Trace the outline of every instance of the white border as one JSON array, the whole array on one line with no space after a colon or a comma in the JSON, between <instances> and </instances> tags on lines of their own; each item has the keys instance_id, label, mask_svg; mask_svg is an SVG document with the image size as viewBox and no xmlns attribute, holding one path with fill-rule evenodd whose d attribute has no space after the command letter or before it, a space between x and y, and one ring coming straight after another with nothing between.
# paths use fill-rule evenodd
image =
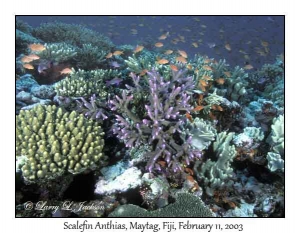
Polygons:
<instances>
[{"instance_id":1,"label":"white border","mask_svg":"<svg viewBox=\"0 0 300 233\"><path fill-rule=\"evenodd\" d=\"M265 15L270 14L286 14L286 131L286 215L286 219L192 219L201 223L244 223L244 232L273 232L295 232L299 231L297 223L299 212L299 177L295 167L299 167L299 100L298 92L299 86L299 66L300 58L299 45L300 41L299 32L299 20L296 1L256 0L243 1L239 0L232 1L228 0L193 1L163 0L140 1L124 0L106 1L102 0L94 1L68 1L58 0L45 1L39 0L1 2L1 12L0 16L1 28L1 57L1 102L1 156L1 199L0 206L2 232L31 232L63 232L63 225L64 221L76 222L76 219L15 219L14 200L14 139L14 123L15 115L14 90L15 86L14 81L14 26L15 14L70 14L109 14L113 15L124 14L135 14L139 15L146 14L178 14L182 15L189 14L204 15L217 14L260 14ZM139 222L165 221L162 219L138 219ZM137 219L112 219L120 223L132 221ZM89 222L107 221L110 219L88 219Z\"/></svg>"}]
</instances>

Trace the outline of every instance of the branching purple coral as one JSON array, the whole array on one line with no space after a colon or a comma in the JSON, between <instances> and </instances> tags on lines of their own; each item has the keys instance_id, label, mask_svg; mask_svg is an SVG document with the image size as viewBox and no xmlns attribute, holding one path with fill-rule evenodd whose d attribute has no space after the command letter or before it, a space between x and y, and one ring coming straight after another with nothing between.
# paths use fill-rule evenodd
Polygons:
<instances>
[{"instance_id":1,"label":"branching purple coral","mask_svg":"<svg viewBox=\"0 0 300 233\"><path fill-rule=\"evenodd\" d=\"M183 164L189 165L191 161L201 158L202 153L192 148L190 139L183 141L179 136L181 131L180 127L186 120L184 113L191 111L192 107L189 102L190 98L188 92L193 90L194 86L192 77L185 77L185 72L181 70L178 72L174 72L170 80L165 80L156 70L147 73L148 79L148 100L144 110L144 115L139 117L133 112L134 108L130 103L134 99L133 92L142 89L139 83L141 77L131 74L135 87L127 86L127 91L123 90L121 98L116 95L116 100L111 100L112 109L120 112L122 116L116 114L116 123L113 129L114 132L120 140L124 141L127 147L138 146L142 144L148 144L152 146L153 150L150 154L150 159L147 164L146 168L149 172L160 171L164 169L172 172L183 171ZM167 162L167 167L163 169L158 161L163 160Z\"/></svg>"},{"instance_id":2,"label":"branching purple coral","mask_svg":"<svg viewBox=\"0 0 300 233\"><path fill-rule=\"evenodd\" d=\"M96 98L95 94L91 96L90 101L91 102L86 101L82 96L80 99L82 101L76 100L77 104L77 110L79 113L83 113L86 117L93 119L100 120L104 120L108 118L106 114L103 113L105 112L103 108L97 105L96 100Z\"/></svg>"}]
</instances>

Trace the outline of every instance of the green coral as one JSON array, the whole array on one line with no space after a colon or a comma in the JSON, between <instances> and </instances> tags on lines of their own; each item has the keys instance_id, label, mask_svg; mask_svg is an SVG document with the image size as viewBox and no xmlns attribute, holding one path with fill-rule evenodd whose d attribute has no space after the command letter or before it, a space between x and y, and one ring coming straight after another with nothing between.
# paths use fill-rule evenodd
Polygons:
<instances>
[{"instance_id":1,"label":"green coral","mask_svg":"<svg viewBox=\"0 0 300 233\"><path fill-rule=\"evenodd\" d=\"M151 70L154 62L152 62L156 59L150 56L138 56L132 55L132 57L128 57L128 60L124 60L127 66L127 69L131 72L133 72L137 74L141 73L143 70L148 69L146 70Z\"/></svg>"},{"instance_id":2,"label":"green coral","mask_svg":"<svg viewBox=\"0 0 300 233\"><path fill-rule=\"evenodd\" d=\"M244 133L245 134L255 141L256 142L262 141L264 138L264 134L262 130L260 129L262 128L251 127L247 127L243 129Z\"/></svg>"},{"instance_id":3,"label":"green coral","mask_svg":"<svg viewBox=\"0 0 300 233\"><path fill-rule=\"evenodd\" d=\"M73 70L73 72L66 78L55 84L55 90L59 96L74 97L91 96L92 94L96 94L102 98L106 97L107 93L105 89L104 78L120 76L120 72L115 70L104 70L100 69L96 70L86 71L80 69L77 71Z\"/></svg>"},{"instance_id":4,"label":"green coral","mask_svg":"<svg viewBox=\"0 0 300 233\"><path fill-rule=\"evenodd\" d=\"M274 152L281 155L282 156L284 156L284 115L280 115L280 116L274 119L273 118L273 123L271 127L272 129L271 133L268 138L267 141L271 146L273 151Z\"/></svg>"},{"instance_id":5,"label":"green coral","mask_svg":"<svg viewBox=\"0 0 300 233\"><path fill-rule=\"evenodd\" d=\"M243 69L238 66L236 66L232 73L232 74L230 79L226 79L226 83L224 86L228 89L218 89L217 94L224 96L229 100L232 101L240 101L245 94L247 94L246 87L248 84L246 81L246 77L247 79L248 75Z\"/></svg>"},{"instance_id":6,"label":"green coral","mask_svg":"<svg viewBox=\"0 0 300 233\"><path fill-rule=\"evenodd\" d=\"M22 31L23 33L30 34L32 33L33 29L30 25L22 20L21 20L17 18L16 19L16 29Z\"/></svg>"},{"instance_id":7,"label":"green coral","mask_svg":"<svg viewBox=\"0 0 300 233\"><path fill-rule=\"evenodd\" d=\"M208 122L200 118L195 118L193 122L193 123L188 122L184 132L182 136L186 137L185 134L187 134L192 137L191 144L194 148L201 150L207 149L208 147L215 138L216 133L216 129Z\"/></svg>"},{"instance_id":8,"label":"green coral","mask_svg":"<svg viewBox=\"0 0 300 233\"><path fill-rule=\"evenodd\" d=\"M109 217L214 217L214 215L210 209L203 203L201 199L191 194L187 193L179 193L176 198L176 202L165 207L157 210L152 211L148 211L138 206L130 204L120 206L109 215Z\"/></svg>"},{"instance_id":9,"label":"green coral","mask_svg":"<svg viewBox=\"0 0 300 233\"><path fill-rule=\"evenodd\" d=\"M284 171L284 161L281 157L280 154L275 153L271 152L268 152L267 156L268 164L268 169L273 172L278 171L276 170L283 171Z\"/></svg>"},{"instance_id":10,"label":"green coral","mask_svg":"<svg viewBox=\"0 0 300 233\"><path fill-rule=\"evenodd\" d=\"M229 144L233 140L234 133L220 132L222 133L217 134L216 140L213 144L213 149L217 157L217 161L213 161L209 159L204 163L202 165L200 169L200 163L196 162L194 170L197 170L197 175L199 179L203 180L206 186L205 188L208 195L213 195L213 191L217 188L223 186L229 179L232 175L233 170L230 165L234 158L236 154L235 146Z\"/></svg>"},{"instance_id":11,"label":"green coral","mask_svg":"<svg viewBox=\"0 0 300 233\"><path fill-rule=\"evenodd\" d=\"M43 106L39 105L31 110L21 110L19 115L16 118L16 150L17 160L20 158L18 165L22 172L24 179L30 182L35 182L52 179L61 175L67 171L74 174L82 172L88 169L92 169L105 164L106 157L101 153L104 145L103 132L100 126L95 122L91 120L87 120L83 115L75 112L64 112L62 109L55 106Z\"/></svg>"},{"instance_id":12,"label":"green coral","mask_svg":"<svg viewBox=\"0 0 300 233\"><path fill-rule=\"evenodd\" d=\"M45 45L46 49L40 52L35 53L37 54L41 57L40 58L49 60L57 62L61 62L68 61L75 57L77 54L77 49L76 47L69 44L62 42L64 43L53 43L47 44Z\"/></svg>"},{"instance_id":13,"label":"green coral","mask_svg":"<svg viewBox=\"0 0 300 233\"><path fill-rule=\"evenodd\" d=\"M108 52L114 46L112 42L107 37L102 35L95 31L89 29L81 25L61 23L62 22L55 22L53 23L43 23L38 27L34 29L33 34L36 37L42 39L45 43L61 42L65 42L82 48L83 44L90 44Z\"/></svg>"},{"instance_id":14,"label":"green coral","mask_svg":"<svg viewBox=\"0 0 300 233\"><path fill-rule=\"evenodd\" d=\"M213 93L209 93L207 97L204 98L204 102L207 104L204 106L203 113L205 114L209 114L210 111L213 105L219 105L223 102L224 98L221 96L217 94L217 89L215 89Z\"/></svg>"},{"instance_id":15,"label":"green coral","mask_svg":"<svg viewBox=\"0 0 300 233\"><path fill-rule=\"evenodd\" d=\"M76 59L78 62L77 66L81 68L81 69L85 69L89 70L97 68L99 65L105 61L105 56L107 55L107 51L103 50L99 47L98 46L94 46L91 44L83 44L82 48L78 50L78 54L76 58Z\"/></svg>"},{"instance_id":16,"label":"green coral","mask_svg":"<svg viewBox=\"0 0 300 233\"><path fill-rule=\"evenodd\" d=\"M281 78L283 76L284 72L284 70L279 63L276 63L272 64L267 64L263 65L260 71L258 72L260 77L265 77L263 76L274 79L277 77Z\"/></svg>"}]
</instances>

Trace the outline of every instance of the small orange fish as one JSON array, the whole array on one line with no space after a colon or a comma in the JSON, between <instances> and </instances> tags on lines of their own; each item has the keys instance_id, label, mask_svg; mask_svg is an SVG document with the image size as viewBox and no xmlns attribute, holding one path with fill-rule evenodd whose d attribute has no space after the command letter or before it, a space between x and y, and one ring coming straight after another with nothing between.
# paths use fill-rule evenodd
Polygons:
<instances>
[{"instance_id":1,"label":"small orange fish","mask_svg":"<svg viewBox=\"0 0 300 233\"><path fill-rule=\"evenodd\" d=\"M205 74L202 78L209 81L210 80L212 80L211 76L206 75Z\"/></svg>"},{"instance_id":2,"label":"small orange fish","mask_svg":"<svg viewBox=\"0 0 300 233\"><path fill-rule=\"evenodd\" d=\"M176 57L176 61L180 62L184 64L188 63L187 62L187 61L184 57L180 56L181 57Z\"/></svg>"},{"instance_id":3,"label":"small orange fish","mask_svg":"<svg viewBox=\"0 0 300 233\"><path fill-rule=\"evenodd\" d=\"M198 44L195 42L193 42L192 45L196 48L198 48Z\"/></svg>"},{"instance_id":4,"label":"small orange fish","mask_svg":"<svg viewBox=\"0 0 300 233\"><path fill-rule=\"evenodd\" d=\"M33 51L42 51L46 49L47 48L43 45L41 44L30 44L28 47Z\"/></svg>"},{"instance_id":5,"label":"small orange fish","mask_svg":"<svg viewBox=\"0 0 300 233\"><path fill-rule=\"evenodd\" d=\"M223 108L221 106L217 105L212 105L211 109L212 108L214 110L219 111L223 111Z\"/></svg>"},{"instance_id":6,"label":"small orange fish","mask_svg":"<svg viewBox=\"0 0 300 233\"><path fill-rule=\"evenodd\" d=\"M219 78L215 80L218 84L223 85L225 83L225 79L223 78Z\"/></svg>"},{"instance_id":7,"label":"small orange fish","mask_svg":"<svg viewBox=\"0 0 300 233\"><path fill-rule=\"evenodd\" d=\"M186 170L184 171L191 175L194 175L194 173L192 169L186 167L184 170Z\"/></svg>"},{"instance_id":8,"label":"small orange fish","mask_svg":"<svg viewBox=\"0 0 300 233\"><path fill-rule=\"evenodd\" d=\"M212 120L216 120L216 116L213 115L212 112L209 112L209 116Z\"/></svg>"},{"instance_id":9,"label":"small orange fish","mask_svg":"<svg viewBox=\"0 0 300 233\"><path fill-rule=\"evenodd\" d=\"M148 71L149 70L145 69L141 71L139 75L140 76L144 76Z\"/></svg>"},{"instance_id":10,"label":"small orange fish","mask_svg":"<svg viewBox=\"0 0 300 233\"><path fill-rule=\"evenodd\" d=\"M112 57L114 55L111 53L107 54L106 57L107 59Z\"/></svg>"},{"instance_id":11,"label":"small orange fish","mask_svg":"<svg viewBox=\"0 0 300 233\"><path fill-rule=\"evenodd\" d=\"M224 71L226 72L223 72L227 78L230 78L231 77L231 73L228 71Z\"/></svg>"},{"instance_id":12,"label":"small orange fish","mask_svg":"<svg viewBox=\"0 0 300 233\"><path fill-rule=\"evenodd\" d=\"M29 69L30 70L34 69L33 65L26 63L28 64L23 64L23 66L25 69Z\"/></svg>"},{"instance_id":13,"label":"small orange fish","mask_svg":"<svg viewBox=\"0 0 300 233\"><path fill-rule=\"evenodd\" d=\"M225 45L225 49L229 51L231 51L231 47L229 43L226 43Z\"/></svg>"},{"instance_id":14,"label":"small orange fish","mask_svg":"<svg viewBox=\"0 0 300 233\"><path fill-rule=\"evenodd\" d=\"M167 50L163 53L166 55L169 55L173 53L173 50Z\"/></svg>"},{"instance_id":15,"label":"small orange fish","mask_svg":"<svg viewBox=\"0 0 300 233\"><path fill-rule=\"evenodd\" d=\"M212 67L208 66L209 65L205 65L204 64L203 69L207 71L212 71Z\"/></svg>"},{"instance_id":16,"label":"small orange fish","mask_svg":"<svg viewBox=\"0 0 300 233\"><path fill-rule=\"evenodd\" d=\"M164 161L158 161L157 163L161 165L162 167L166 167L167 163Z\"/></svg>"},{"instance_id":17,"label":"small orange fish","mask_svg":"<svg viewBox=\"0 0 300 233\"><path fill-rule=\"evenodd\" d=\"M170 68L174 71L178 71L178 67L172 64L171 63Z\"/></svg>"},{"instance_id":18,"label":"small orange fish","mask_svg":"<svg viewBox=\"0 0 300 233\"><path fill-rule=\"evenodd\" d=\"M165 40L169 35L169 32L166 33L162 35L157 39L161 40Z\"/></svg>"},{"instance_id":19,"label":"small orange fish","mask_svg":"<svg viewBox=\"0 0 300 233\"><path fill-rule=\"evenodd\" d=\"M61 72L60 70L60 74L69 74L73 72L72 69L68 68L63 69Z\"/></svg>"},{"instance_id":20,"label":"small orange fish","mask_svg":"<svg viewBox=\"0 0 300 233\"><path fill-rule=\"evenodd\" d=\"M189 64L186 66L188 70L192 70L192 68L193 68L191 64Z\"/></svg>"},{"instance_id":21,"label":"small orange fish","mask_svg":"<svg viewBox=\"0 0 300 233\"><path fill-rule=\"evenodd\" d=\"M268 45L270 44L266 41L261 41L261 45L264 47L270 46Z\"/></svg>"},{"instance_id":22,"label":"small orange fish","mask_svg":"<svg viewBox=\"0 0 300 233\"><path fill-rule=\"evenodd\" d=\"M21 59L22 62L24 63L28 63L34 60L28 56L23 56Z\"/></svg>"},{"instance_id":23,"label":"small orange fish","mask_svg":"<svg viewBox=\"0 0 300 233\"><path fill-rule=\"evenodd\" d=\"M211 59L206 58L204 61L205 64L211 63Z\"/></svg>"},{"instance_id":24,"label":"small orange fish","mask_svg":"<svg viewBox=\"0 0 300 233\"><path fill-rule=\"evenodd\" d=\"M244 66L245 71L246 70L249 70L255 68L250 64L248 64Z\"/></svg>"},{"instance_id":25,"label":"small orange fish","mask_svg":"<svg viewBox=\"0 0 300 233\"><path fill-rule=\"evenodd\" d=\"M200 105L196 106L193 110L194 111L200 111L205 108L203 107L205 106Z\"/></svg>"},{"instance_id":26,"label":"small orange fish","mask_svg":"<svg viewBox=\"0 0 300 233\"><path fill-rule=\"evenodd\" d=\"M198 98L198 105L201 105L203 100L203 94L200 94Z\"/></svg>"},{"instance_id":27,"label":"small orange fish","mask_svg":"<svg viewBox=\"0 0 300 233\"><path fill-rule=\"evenodd\" d=\"M33 59L31 60L37 60L41 58L37 55L35 54L31 54L26 57Z\"/></svg>"},{"instance_id":28,"label":"small orange fish","mask_svg":"<svg viewBox=\"0 0 300 233\"><path fill-rule=\"evenodd\" d=\"M122 55L123 53L123 51L120 51L118 50L113 53L114 56L118 55Z\"/></svg>"},{"instance_id":29,"label":"small orange fish","mask_svg":"<svg viewBox=\"0 0 300 233\"><path fill-rule=\"evenodd\" d=\"M155 42L155 47L159 47L158 48L163 46L163 43L159 42L157 42L156 44Z\"/></svg>"},{"instance_id":30,"label":"small orange fish","mask_svg":"<svg viewBox=\"0 0 300 233\"><path fill-rule=\"evenodd\" d=\"M208 85L208 83L204 80L200 79L199 83L204 87L207 87Z\"/></svg>"},{"instance_id":31,"label":"small orange fish","mask_svg":"<svg viewBox=\"0 0 300 233\"><path fill-rule=\"evenodd\" d=\"M182 57L187 58L188 57L186 52L182 50L178 50L178 52Z\"/></svg>"},{"instance_id":32,"label":"small orange fish","mask_svg":"<svg viewBox=\"0 0 300 233\"><path fill-rule=\"evenodd\" d=\"M163 65L169 63L169 61L165 59L161 59L157 61L157 63Z\"/></svg>"},{"instance_id":33,"label":"small orange fish","mask_svg":"<svg viewBox=\"0 0 300 233\"><path fill-rule=\"evenodd\" d=\"M144 48L144 46L138 45L133 52L136 53L137 53L143 50Z\"/></svg>"},{"instance_id":34,"label":"small orange fish","mask_svg":"<svg viewBox=\"0 0 300 233\"><path fill-rule=\"evenodd\" d=\"M188 113L185 114L187 118L190 122L193 122L193 120L192 116Z\"/></svg>"}]
</instances>

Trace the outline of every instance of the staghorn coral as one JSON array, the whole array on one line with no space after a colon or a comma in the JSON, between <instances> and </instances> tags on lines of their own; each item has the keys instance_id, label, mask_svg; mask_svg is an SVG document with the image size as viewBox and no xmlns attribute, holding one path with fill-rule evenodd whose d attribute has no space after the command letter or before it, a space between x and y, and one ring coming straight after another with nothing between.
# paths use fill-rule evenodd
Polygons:
<instances>
[{"instance_id":1,"label":"staghorn coral","mask_svg":"<svg viewBox=\"0 0 300 233\"><path fill-rule=\"evenodd\" d=\"M103 133L101 127L95 122L85 119L84 116L75 112L63 112L63 110L54 106L43 106L39 105L31 110L21 110L19 115L16 118L16 150L17 160L22 159L18 164L26 181L33 182L46 181L62 175L67 171L74 174L82 172L88 169L92 169L105 164L106 157L101 152L104 146Z\"/></svg>"},{"instance_id":2,"label":"staghorn coral","mask_svg":"<svg viewBox=\"0 0 300 233\"><path fill-rule=\"evenodd\" d=\"M77 49L76 47L71 45L64 42L60 43L51 43L45 44L46 49L40 52L36 52L37 55L42 59L58 62L58 63L72 60L77 54Z\"/></svg>"},{"instance_id":3,"label":"staghorn coral","mask_svg":"<svg viewBox=\"0 0 300 233\"><path fill-rule=\"evenodd\" d=\"M176 198L176 202L165 207L157 210L152 211L148 211L140 207L131 204L125 205L120 206L109 215L109 217L214 217L214 215L210 209L203 203L201 199L191 194L187 193L179 193Z\"/></svg>"},{"instance_id":4,"label":"staghorn coral","mask_svg":"<svg viewBox=\"0 0 300 233\"><path fill-rule=\"evenodd\" d=\"M105 105L98 101L97 101L95 93L94 95L92 95L89 102L82 97L81 96L80 100L76 100L77 104L77 112L82 113L83 113L85 117L92 119L97 120L99 119L100 121L104 120L108 118L106 114L104 109Z\"/></svg>"},{"instance_id":5,"label":"staghorn coral","mask_svg":"<svg viewBox=\"0 0 300 233\"><path fill-rule=\"evenodd\" d=\"M148 155L150 158L147 164L146 169L150 172L160 172L165 169L172 173L179 171L183 171L183 164L189 165L191 161L201 158L202 152L193 148L191 144L192 137L191 136L184 140L180 140L180 136L181 132L180 127L186 119L179 113L185 113L191 110L189 102L190 97L186 92L192 90L194 86L192 81L192 77L184 77L185 72L181 71L173 73L171 81L164 81L164 79L158 72L153 70L152 72L148 72L148 99L144 109L144 114L138 115L133 111L131 103L135 96L131 94L134 87L127 86L128 90L123 90L121 97L116 96L116 100L111 100L112 110L118 110L122 115L116 115L116 122L113 128L113 131L119 139L123 141L127 147L131 148L146 144L152 145L152 150ZM133 83L139 88L140 77L132 74ZM162 159L168 164L167 168L158 163Z\"/></svg>"},{"instance_id":6,"label":"staghorn coral","mask_svg":"<svg viewBox=\"0 0 300 233\"><path fill-rule=\"evenodd\" d=\"M204 181L206 193L211 196L212 196L215 189L225 185L225 182L229 180L232 175L233 170L230 166L231 163L236 154L235 146L229 144L233 138L234 133L220 132L222 133L217 134L216 142L213 143L213 149L217 157L217 161L213 161L210 159L203 163L201 167L199 162L196 162L194 169L197 173L198 178Z\"/></svg>"}]
</instances>

